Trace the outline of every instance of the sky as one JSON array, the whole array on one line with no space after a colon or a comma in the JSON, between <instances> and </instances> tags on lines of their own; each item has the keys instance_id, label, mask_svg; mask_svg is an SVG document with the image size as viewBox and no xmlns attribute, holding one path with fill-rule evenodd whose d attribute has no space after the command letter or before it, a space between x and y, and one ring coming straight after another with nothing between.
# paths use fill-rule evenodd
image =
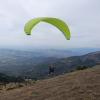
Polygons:
<instances>
[{"instance_id":1,"label":"sky","mask_svg":"<svg viewBox=\"0 0 100 100\"><path fill-rule=\"evenodd\" d=\"M100 0L0 0L0 47L10 47L29 48L75 48L94 47L99 48L100 46ZM54 26L50 24L43 22L38 23L32 30L30 36L26 35L24 31L24 26L28 21L38 17L52 17L60 19L64 21L68 26L70 30L71 36L70 40L67 40L61 32L61 31Z\"/></svg>"}]
</instances>

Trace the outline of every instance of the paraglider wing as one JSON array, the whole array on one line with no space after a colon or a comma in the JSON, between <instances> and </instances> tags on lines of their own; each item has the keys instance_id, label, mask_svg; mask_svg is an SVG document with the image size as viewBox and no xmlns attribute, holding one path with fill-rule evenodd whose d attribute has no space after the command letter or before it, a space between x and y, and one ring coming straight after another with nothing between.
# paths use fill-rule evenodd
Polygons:
<instances>
[{"instance_id":1,"label":"paraglider wing","mask_svg":"<svg viewBox=\"0 0 100 100\"><path fill-rule=\"evenodd\" d=\"M24 25L24 30L27 35L30 35L31 33L32 28L37 24L42 21L42 22L46 22L53 25L59 29L69 41L70 37L70 31L68 27L65 22L64 22L61 20L56 18L44 17L38 17L40 18L35 18L27 22L25 26Z\"/></svg>"}]
</instances>

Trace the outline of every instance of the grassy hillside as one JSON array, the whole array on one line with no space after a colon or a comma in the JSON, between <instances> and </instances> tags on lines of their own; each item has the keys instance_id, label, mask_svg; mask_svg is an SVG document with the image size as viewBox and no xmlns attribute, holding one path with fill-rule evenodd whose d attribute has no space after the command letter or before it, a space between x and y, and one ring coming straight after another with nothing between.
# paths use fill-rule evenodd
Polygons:
<instances>
[{"instance_id":1,"label":"grassy hillside","mask_svg":"<svg viewBox=\"0 0 100 100\"><path fill-rule=\"evenodd\" d=\"M33 85L23 87L19 89L16 89L4 92L0 92L0 100L100 100L100 65L96 66L92 68L89 68L84 70L78 71L73 72L64 74L50 78L42 79L44 80L39 80Z\"/></svg>"}]
</instances>

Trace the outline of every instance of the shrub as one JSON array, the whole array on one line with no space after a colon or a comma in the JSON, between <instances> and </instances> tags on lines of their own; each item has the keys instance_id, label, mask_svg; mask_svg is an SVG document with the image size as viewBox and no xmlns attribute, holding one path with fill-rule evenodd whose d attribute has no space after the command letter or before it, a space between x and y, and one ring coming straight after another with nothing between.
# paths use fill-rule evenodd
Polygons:
<instances>
[{"instance_id":1,"label":"shrub","mask_svg":"<svg viewBox=\"0 0 100 100\"><path fill-rule=\"evenodd\" d=\"M77 66L76 69L77 70L82 70L81 66Z\"/></svg>"},{"instance_id":2,"label":"shrub","mask_svg":"<svg viewBox=\"0 0 100 100\"><path fill-rule=\"evenodd\" d=\"M82 66L82 68L83 70L87 68L86 66Z\"/></svg>"},{"instance_id":3,"label":"shrub","mask_svg":"<svg viewBox=\"0 0 100 100\"><path fill-rule=\"evenodd\" d=\"M83 70L87 68L86 66L78 66L77 65L76 70Z\"/></svg>"}]
</instances>

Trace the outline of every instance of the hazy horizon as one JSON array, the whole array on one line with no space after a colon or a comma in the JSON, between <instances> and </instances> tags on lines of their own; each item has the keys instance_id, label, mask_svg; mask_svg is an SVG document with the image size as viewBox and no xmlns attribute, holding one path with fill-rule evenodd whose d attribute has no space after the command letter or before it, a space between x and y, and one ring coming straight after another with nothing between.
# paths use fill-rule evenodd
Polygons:
<instances>
[{"instance_id":1,"label":"hazy horizon","mask_svg":"<svg viewBox=\"0 0 100 100\"><path fill-rule=\"evenodd\" d=\"M32 52L39 50L66 50L78 53L80 53L84 54L93 52L100 51L100 50L99 46L98 48L94 47L79 47L71 48L67 48L53 47L39 47L25 46L20 46L16 45L18 46L0 46L0 49L9 49L23 51L34 51Z\"/></svg>"}]
</instances>

